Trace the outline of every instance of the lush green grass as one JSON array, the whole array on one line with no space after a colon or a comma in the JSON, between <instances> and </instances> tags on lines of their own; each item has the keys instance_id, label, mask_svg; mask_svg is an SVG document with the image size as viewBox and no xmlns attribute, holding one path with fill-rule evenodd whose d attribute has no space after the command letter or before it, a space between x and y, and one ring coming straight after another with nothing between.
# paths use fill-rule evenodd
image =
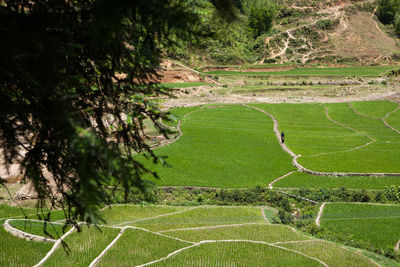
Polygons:
<instances>
[{"instance_id":1,"label":"lush green grass","mask_svg":"<svg viewBox=\"0 0 400 267\"><path fill-rule=\"evenodd\" d=\"M61 247L47 260L43 266L58 266L62 263L62 266L69 266L73 267L78 266L88 266L107 246L117 235L120 229L102 228L100 232L96 227L90 227L89 229L85 226L82 227L83 230L79 233L75 232L68 236L65 240L70 249L69 254Z\"/></svg>"},{"instance_id":2,"label":"lush green grass","mask_svg":"<svg viewBox=\"0 0 400 267\"><path fill-rule=\"evenodd\" d=\"M356 241L359 241L374 249L378 249L393 248L400 238L400 205L395 206L345 203L330 203L325 206L325 208L321 218L321 226L334 232L337 232L347 236Z\"/></svg>"},{"instance_id":3,"label":"lush green grass","mask_svg":"<svg viewBox=\"0 0 400 267\"><path fill-rule=\"evenodd\" d=\"M285 132L287 146L297 154L303 155L297 161L307 168L318 171L337 172L400 172L400 165L395 163L400 157L400 135L389 128L380 120L363 117L354 112L346 103L337 103L333 104L258 104L254 105L271 113L277 118L280 130ZM382 113L381 109L388 111L392 106L386 102L367 102L364 107L370 107L375 103L378 108L377 114ZM370 136L377 141L358 150L347 151L363 145L372 140L363 135ZM332 119L355 130L348 129L329 120L325 113L327 107L329 115Z\"/></svg>"},{"instance_id":4,"label":"lush green grass","mask_svg":"<svg viewBox=\"0 0 400 267\"><path fill-rule=\"evenodd\" d=\"M373 77L382 76L386 71L397 68L394 66L352 66L354 67L334 68L318 68L314 67L310 68L296 68L285 71L267 72L250 72L228 71L213 71L207 72L207 74L220 75L248 75L261 76L259 75L267 76L271 75L288 76L344 76L348 77L355 76L369 76Z\"/></svg>"},{"instance_id":5,"label":"lush green grass","mask_svg":"<svg viewBox=\"0 0 400 267\"><path fill-rule=\"evenodd\" d=\"M169 235L194 242L198 242L202 240L247 240L262 241L270 243L278 242L302 240L307 240L309 238L292 230L288 227L283 225L256 224L252 225L233 226L217 228L189 230L179 230L166 233Z\"/></svg>"},{"instance_id":6,"label":"lush green grass","mask_svg":"<svg viewBox=\"0 0 400 267\"><path fill-rule=\"evenodd\" d=\"M3 227L4 220L0 220L0 241L0 266L32 266L38 263L47 253L53 245L52 243L46 243L27 241L23 239L15 237L6 232ZM4 211L4 208L1 209ZM18 214L14 213L13 215Z\"/></svg>"},{"instance_id":7,"label":"lush green grass","mask_svg":"<svg viewBox=\"0 0 400 267\"><path fill-rule=\"evenodd\" d=\"M10 225L16 228L25 232L40 236L48 237L48 236L44 231L44 223L42 222L26 220L14 220L10 222ZM52 238L57 239L63 235L63 234L71 228L68 225L63 231L64 225L62 224L54 224L48 223L46 229L47 232Z\"/></svg>"},{"instance_id":8,"label":"lush green grass","mask_svg":"<svg viewBox=\"0 0 400 267\"><path fill-rule=\"evenodd\" d=\"M357 102L351 102L351 103L356 110L362 114L372 117L377 118L381 118L385 117L388 113L392 111L398 107L398 104L393 102L387 101L359 101Z\"/></svg>"},{"instance_id":9,"label":"lush green grass","mask_svg":"<svg viewBox=\"0 0 400 267\"><path fill-rule=\"evenodd\" d=\"M309 256L315 257L321 260L331 267L352 266L352 267L377 266L373 263L368 259L360 254L357 254L349 250L329 242L320 241L316 241L308 242L285 244L281 244L281 246L301 252Z\"/></svg>"},{"instance_id":10,"label":"lush green grass","mask_svg":"<svg viewBox=\"0 0 400 267\"><path fill-rule=\"evenodd\" d=\"M316 176L305 173L296 172L285 178L280 180L274 184L275 187L294 188L338 188L361 189L383 189L389 185L395 185L400 186L400 177L381 177L377 178L373 177L326 177Z\"/></svg>"},{"instance_id":11,"label":"lush green grass","mask_svg":"<svg viewBox=\"0 0 400 267\"><path fill-rule=\"evenodd\" d=\"M183 83L164 83L160 85L169 88L179 88L196 87L205 85L209 85L212 86L212 84L205 83L201 82L187 82Z\"/></svg>"},{"instance_id":12,"label":"lush green grass","mask_svg":"<svg viewBox=\"0 0 400 267\"><path fill-rule=\"evenodd\" d=\"M397 111L391 114L386 120L391 126L399 131L400 131L400 110L397 110Z\"/></svg>"},{"instance_id":13,"label":"lush green grass","mask_svg":"<svg viewBox=\"0 0 400 267\"><path fill-rule=\"evenodd\" d=\"M193 112L202 107L200 106L193 106L195 107L176 108L169 110L170 114L170 117L171 121L164 121L164 123L170 126L175 126L177 125L179 120L182 120L185 115L191 112Z\"/></svg>"},{"instance_id":14,"label":"lush green grass","mask_svg":"<svg viewBox=\"0 0 400 267\"><path fill-rule=\"evenodd\" d=\"M272 120L264 114L251 108L235 105L200 109L184 118L181 128L183 135L179 140L168 146L163 147L155 151L157 155L168 155L167 162L173 167L167 168L160 165L156 166L148 162L147 166L156 170L162 179L156 182L161 185L180 185L241 188L254 186L258 184L265 185L270 181L294 169L289 155L282 151L272 130L273 126Z\"/></svg>"},{"instance_id":15,"label":"lush green grass","mask_svg":"<svg viewBox=\"0 0 400 267\"><path fill-rule=\"evenodd\" d=\"M261 216L262 207L230 207L204 206L191 208L181 207L149 206L118 206L111 210L103 210L105 216L120 221L125 217L129 220L139 218L144 219L135 225L157 231L170 230L162 234L172 237L163 236L140 229L127 228L121 237L99 262L99 266L126 266L142 264L159 259L178 249L190 246L190 242L197 242L205 240L220 240L215 243L203 243L183 251L166 260L154 265L183 266L201 265L208 266L219 266L234 263L241 266L260 266L264 265L295 266L313 266L319 262L295 253L265 244L255 244L247 242L220 242L224 240L249 240L267 242L266 243L309 240L310 238L283 225L272 225L265 222ZM117 235L120 230L105 227L101 227L101 232L94 227L83 226L83 231L79 233L75 232L68 236L65 240L70 249L69 255L60 247L44 265L49 266L88 266L110 243ZM0 251L0 266L31 266L40 261L51 247L51 243L30 242L14 237L0 229L0 235L2 247ZM369 262L357 254L334 245L317 241L295 244L278 244L324 261L333 266L342 263L346 266L368 266ZM342 220L347 214L333 214L327 220L323 218L323 223ZM182 229L184 228L236 224L241 223L254 223L202 229ZM164 214L171 211L184 211L179 213L157 218L150 218L159 214ZM33 223L29 231L38 235L36 227L41 228L40 224ZM274 216L276 211L267 207L266 212L267 217ZM392 236L400 226L392 224ZM382 214L374 210L367 210L374 216ZM188 242L172 239L179 238ZM400 205L396 212L400 214ZM16 225L21 230L22 225Z\"/></svg>"},{"instance_id":16,"label":"lush green grass","mask_svg":"<svg viewBox=\"0 0 400 267\"><path fill-rule=\"evenodd\" d=\"M159 215L178 211L186 209L182 207L166 206L149 206L127 205L115 205L111 207L107 207L99 212L99 215L105 220L107 224L113 225L145 218L152 217Z\"/></svg>"},{"instance_id":17,"label":"lush green grass","mask_svg":"<svg viewBox=\"0 0 400 267\"><path fill-rule=\"evenodd\" d=\"M105 255L99 262L98 266L134 266L146 263L166 256L170 253L174 251L187 246L191 244L184 242L154 234L138 229L126 229L122 236L117 242Z\"/></svg>"},{"instance_id":18,"label":"lush green grass","mask_svg":"<svg viewBox=\"0 0 400 267\"><path fill-rule=\"evenodd\" d=\"M3 219L17 217L23 217L31 215L35 213L36 213L36 209L30 208L11 207L7 205L0 205L0 219Z\"/></svg>"},{"instance_id":19,"label":"lush green grass","mask_svg":"<svg viewBox=\"0 0 400 267\"><path fill-rule=\"evenodd\" d=\"M286 63L276 64L264 64L250 65L246 65L240 66L240 69L256 68L277 67L283 67L292 66L294 67L298 65L298 64L291 62L284 62Z\"/></svg>"},{"instance_id":20,"label":"lush green grass","mask_svg":"<svg viewBox=\"0 0 400 267\"><path fill-rule=\"evenodd\" d=\"M154 266L267 266L322 266L322 264L317 261L295 253L291 251L284 250L279 248L270 246L265 244L255 244L243 242L220 242L216 243L206 243L183 251L164 261L154 264Z\"/></svg>"},{"instance_id":21,"label":"lush green grass","mask_svg":"<svg viewBox=\"0 0 400 267\"><path fill-rule=\"evenodd\" d=\"M365 143L369 140L362 136L340 126L328 120L325 114L325 106L322 104L253 104L253 105L266 111L273 115L277 120L279 125L279 130L285 132L285 142L288 147L297 154L301 154L304 157L311 156L316 154L323 153L346 150Z\"/></svg>"},{"instance_id":22,"label":"lush green grass","mask_svg":"<svg viewBox=\"0 0 400 267\"><path fill-rule=\"evenodd\" d=\"M279 221L277 214L278 216L278 210L274 208L268 207L267 207L265 208L264 209L265 218L269 221L267 222L273 223L277 221Z\"/></svg>"},{"instance_id":23,"label":"lush green grass","mask_svg":"<svg viewBox=\"0 0 400 267\"><path fill-rule=\"evenodd\" d=\"M298 161L313 170L328 171L361 172L400 172L400 165L395 163L400 157L400 136L389 128L385 126L381 120L371 119L363 117L353 112L347 104L343 103L328 105L329 115L335 120L345 125L361 132L374 138L376 142L357 150L339 153L322 155L312 158L302 158ZM370 141L364 137L366 143Z\"/></svg>"},{"instance_id":24,"label":"lush green grass","mask_svg":"<svg viewBox=\"0 0 400 267\"><path fill-rule=\"evenodd\" d=\"M131 225L145 228L151 230L162 230L197 227L216 225L233 224L243 223L264 222L261 213L261 208L257 207L232 207L210 206L200 206L182 213L175 214L158 218L145 220L136 223Z\"/></svg>"}]
</instances>

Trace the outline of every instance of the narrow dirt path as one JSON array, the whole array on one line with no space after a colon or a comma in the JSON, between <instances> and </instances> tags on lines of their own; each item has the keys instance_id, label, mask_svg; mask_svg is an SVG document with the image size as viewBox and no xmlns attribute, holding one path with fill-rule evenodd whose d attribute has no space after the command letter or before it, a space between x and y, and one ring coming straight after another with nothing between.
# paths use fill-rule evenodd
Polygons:
<instances>
[{"instance_id":1,"label":"narrow dirt path","mask_svg":"<svg viewBox=\"0 0 400 267\"><path fill-rule=\"evenodd\" d=\"M327 202L323 202L321 206L320 207L317 217L315 221L315 223L318 227L320 226L320 222L323 211L325 206Z\"/></svg>"},{"instance_id":2,"label":"narrow dirt path","mask_svg":"<svg viewBox=\"0 0 400 267\"><path fill-rule=\"evenodd\" d=\"M370 119L374 119L377 120L381 119L381 118L370 116L367 115L360 112L355 108L351 102L347 102L348 106L357 114L360 116Z\"/></svg>"},{"instance_id":3,"label":"narrow dirt path","mask_svg":"<svg viewBox=\"0 0 400 267\"><path fill-rule=\"evenodd\" d=\"M398 134L400 134L400 131L396 129L387 123L386 120L389 116L400 109L400 103L399 106L397 108L390 112L385 115L386 116L381 119L386 126L390 128L390 129L394 131Z\"/></svg>"},{"instance_id":4,"label":"narrow dirt path","mask_svg":"<svg viewBox=\"0 0 400 267\"><path fill-rule=\"evenodd\" d=\"M19 238L25 239L29 241L42 242L48 242L53 243L57 242L57 240L43 236L41 236L22 231L14 227L9 223L12 221L37 222L41 222L43 221L35 220L30 220L12 219L8 219L4 222L3 226L4 230L11 234L11 235L15 236ZM50 224L51 227L51 224L61 224L59 223L54 223L54 222Z\"/></svg>"},{"instance_id":5,"label":"narrow dirt path","mask_svg":"<svg viewBox=\"0 0 400 267\"><path fill-rule=\"evenodd\" d=\"M100 253L98 257L97 257L90 263L89 267L93 267L97 265L97 264L100 260L107 252L107 251L111 249L114 244L118 241L123 234L125 232L126 228L123 228L112 242Z\"/></svg>"},{"instance_id":6,"label":"narrow dirt path","mask_svg":"<svg viewBox=\"0 0 400 267\"><path fill-rule=\"evenodd\" d=\"M327 155L331 154L349 152L354 151L365 147L377 141L376 140L376 139L353 128L347 126L331 118L329 114L328 109L329 108L325 107L325 114L328 120L342 127L355 132L362 135L367 138L371 140L371 141L364 144L351 149L340 151L336 151L326 152L315 154L307 157L313 158L311 157L317 157L323 155Z\"/></svg>"},{"instance_id":7,"label":"narrow dirt path","mask_svg":"<svg viewBox=\"0 0 400 267\"><path fill-rule=\"evenodd\" d=\"M296 172L297 171L291 171L286 174L276 179L269 183L268 187L269 189L273 189L273 184L280 180L285 178Z\"/></svg>"},{"instance_id":8,"label":"narrow dirt path","mask_svg":"<svg viewBox=\"0 0 400 267\"><path fill-rule=\"evenodd\" d=\"M274 116L273 116L269 113L259 108L247 105L248 104L241 104L241 105L249 108L254 109L265 114L271 118L273 122L273 129L275 133L277 139L279 143L283 150L291 156L296 158L296 154L287 147L286 144L282 143L280 140L280 133L278 127L278 123Z\"/></svg>"},{"instance_id":9,"label":"narrow dirt path","mask_svg":"<svg viewBox=\"0 0 400 267\"><path fill-rule=\"evenodd\" d=\"M184 115L181 120L178 121L176 128L178 132L178 136L176 137L172 140L168 139L164 142L150 146L153 149L160 148L171 144L177 141L181 138L183 134L181 128L181 126L183 119L187 118L187 117L203 108L203 106L199 106L198 108Z\"/></svg>"},{"instance_id":10,"label":"narrow dirt path","mask_svg":"<svg viewBox=\"0 0 400 267\"><path fill-rule=\"evenodd\" d=\"M400 131L396 129L387 123L386 120L390 115L394 113L400 109L400 104L398 104L398 107L391 111L387 113L384 117L380 118L366 115L358 111L351 103L352 102L348 102L349 107L357 114L363 117L370 119L380 120L383 122L385 126L389 128L398 134L400 134Z\"/></svg>"},{"instance_id":11,"label":"narrow dirt path","mask_svg":"<svg viewBox=\"0 0 400 267\"><path fill-rule=\"evenodd\" d=\"M298 163L298 158L302 155L297 155L286 146L286 144L282 144L280 140L280 133L278 129L278 123L274 116L263 110L255 107L250 106L246 104L240 104L243 106L257 110L267 115L272 119L274 124L273 129L277 138L278 142L283 150L291 156L293 157L292 163L298 170L298 171L307 173L318 176L333 176L337 177L350 176L356 176L377 177L396 176L400 176L400 173L370 173L348 172L326 172L314 171L306 168ZM296 197L301 198L297 196L281 191L282 193ZM313 202L318 203L312 200L310 200ZM372 140L376 140L374 139L371 137ZM361 131L360 133L364 135ZM343 125L344 127L348 126Z\"/></svg>"},{"instance_id":12,"label":"narrow dirt path","mask_svg":"<svg viewBox=\"0 0 400 267\"><path fill-rule=\"evenodd\" d=\"M43 265L50 257L60 246L64 239L78 229L74 227L73 227L59 239L56 241L52 248L45 256L41 261L32 267L38 267ZM83 223L78 223L81 224Z\"/></svg>"},{"instance_id":13,"label":"narrow dirt path","mask_svg":"<svg viewBox=\"0 0 400 267\"><path fill-rule=\"evenodd\" d=\"M270 223L267 218L265 212L265 208L267 207L261 207L261 214L264 220L267 224L271 224Z\"/></svg>"}]
</instances>

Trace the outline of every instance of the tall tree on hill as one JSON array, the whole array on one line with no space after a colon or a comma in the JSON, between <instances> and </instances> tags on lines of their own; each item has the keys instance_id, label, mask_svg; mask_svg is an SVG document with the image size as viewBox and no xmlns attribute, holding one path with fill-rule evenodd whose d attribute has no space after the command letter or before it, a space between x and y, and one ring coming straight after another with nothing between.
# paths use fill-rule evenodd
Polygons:
<instances>
[{"instance_id":1,"label":"tall tree on hill","mask_svg":"<svg viewBox=\"0 0 400 267\"><path fill-rule=\"evenodd\" d=\"M400 12L400 0L380 0L378 4L377 15L380 21L385 24L391 24L394 22L396 14Z\"/></svg>"},{"instance_id":2,"label":"tall tree on hill","mask_svg":"<svg viewBox=\"0 0 400 267\"><path fill-rule=\"evenodd\" d=\"M257 37L264 33L268 32L272 28L274 19L277 12L275 4L269 0L256 0L250 4L249 13L248 26L250 31L254 37Z\"/></svg>"},{"instance_id":3,"label":"tall tree on hill","mask_svg":"<svg viewBox=\"0 0 400 267\"><path fill-rule=\"evenodd\" d=\"M168 115L160 110L156 98L171 92L157 84L156 70L159 65L163 47L173 46L172 39L189 37L193 26L198 18L185 0L138 0L134 1L112 0L0 0L0 142L2 155L7 165L19 160L23 176L32 181L38 196L38 206L42 208L49 199L52 206L62 207L68 222L76 224L77 220L96 221L96 208L109 202L111 197L109 187L122 187L127 194L132 186L145 190L147 184L141 177L146 173L158 176L135 159L134 154L141 153L157 162L162 161L143 140L143 120L149 118L161 133L167 134L167 130L158 122ZM233 15L232 2L224 0L214 0L215 5L228 17ZM47 180L53 180L53 187Z\"/></svg>"}]
</instances>

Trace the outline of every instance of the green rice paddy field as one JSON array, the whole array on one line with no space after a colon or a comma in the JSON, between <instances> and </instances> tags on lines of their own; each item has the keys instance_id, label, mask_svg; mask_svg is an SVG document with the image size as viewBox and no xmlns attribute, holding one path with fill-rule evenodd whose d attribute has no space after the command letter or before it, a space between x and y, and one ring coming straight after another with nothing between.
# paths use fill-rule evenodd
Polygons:
<instances>
[{"instance_id":1,"label":"green rice paddy field","mask_svg":"<svg viewBox=\"0 0 400 267\"><path fill-rule=\"evenodd\" d=\"M171 125L181 120L181 128L183 135L173 143L155 150L157 155L167 155L168 168L148 165L159 173L162 179L155 182L161 186L194 186L232 188L252 187L258 185L266 186L277 178L297 169L292 164L292 157L281 148L273 130L273 120L266 114L259 111L263 110L272 115L277 120L279 132L285 131L285 145L300 157L296 160L306 168L313 171L329 173L333 176L322 177L296 172L273 185L279 187L304 187L381 189L389 185L400 185L400 176L382 177L368 177L362 176L334 177L335 172L370 174L400 173L400 113L399 104L386 101L368 101L362 102L323 104L252 104L248 106L240 105L214 105L173 109L172 113L175 120Z\"/></svg>"},{"instance_id":2,"label":"green rice paddy field","mask_svg":"<svg viewBox=\"0 0 400 267\"><path fill-rule=\"evenodd\" d=\"M325 207L321 219L321 226L332 231L341 233L350 237L356 241L361 241L367 244L372 249L383 249L395 247L396 243L400 241L400 205L386 205L347 203L328 203Z\"/></svg>"},{"instance_id":3,"label":"green rice paddy field","mask_svg":"<svg viewBox=\"0 0 400 267\"><path fill-rule=\"evenodd\" d=\"M364 76L375 77L382 76L386 72L393 69L397 69L399 66L352 66L343 68L339 67L331 67L321 68L317 67L299 68L295 68L283 71L264 72L242 71L226 71L222 70L205 72L208 74L217 75L240 75L263 76L344 76L348 77L357 76Z\"/></svg>"},{"instance_id":4,"label":"green rice paddy field","mask_svg":"<svg viewBox=\"0 0 400 267\"><path fill-rule=\"evenodd\" d=\"M69 247L69 255L60 247L51 254L43 266L84 266L88 266L97 258L95 266L227 266L233 265L250 266L377 266L376 262L365 256L364 251L356 252L346 247L322 240L314 239L299 232L288 226L272 224L262 216L262 210L266 207L220 207L216 206L184 207L119 205L99 211L109 223L99 228L82 226L82 233L74 232L64 239ZM39 262L54 244L29 241L12 236L1 227L0 232L1 237L0 266L32 266ZM36 222L27 227L28 222L16 218L11 224L17 229L39 235L43 226ZM127 216L125 220L118 220L118 226L113 218L122 218ZM1 214L3 218L13 215Z\"/></svg>"}]
</instances>

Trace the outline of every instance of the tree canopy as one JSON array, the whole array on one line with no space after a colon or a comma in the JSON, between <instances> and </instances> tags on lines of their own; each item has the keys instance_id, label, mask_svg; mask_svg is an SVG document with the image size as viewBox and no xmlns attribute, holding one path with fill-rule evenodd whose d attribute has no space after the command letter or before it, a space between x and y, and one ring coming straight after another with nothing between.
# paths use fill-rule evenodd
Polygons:
<instances>
[{"instance_id":1,"label":"tree canopy","mask_svg":"<svg viewBox=\"0 0 400 267\"><path fill-rule=\"evenodd\" d=\"M8 0L0 2L0 141L2 156L8 165L16 161L20 164L23 177L32 181L39 198L38 206L43 208L49 199L52 207L63 207L68 223L76 223L78 219L93 223L96 219L95 210L101 205L109 203L113 188L122 188L127 194L130 187L146 188L146 182L141 178L144 173L154 173L135 159L134 154L141 153L157 162L163 160L155 156L143 139L143 119L151 119L158 130L165 135L168 131L159 121L169 115L160 110L157 97L171 92L157 84L158 75L156 71L161 59L162 48L173 45L172 36L180 38L190 35L192 25L197 22L197 17L184 1L170 0L163 1L151 0L124 1L120 0L84 0L80 1L58 0ZM52 187L48 180L54 181Z\"/></svg>"}]
</instances>

